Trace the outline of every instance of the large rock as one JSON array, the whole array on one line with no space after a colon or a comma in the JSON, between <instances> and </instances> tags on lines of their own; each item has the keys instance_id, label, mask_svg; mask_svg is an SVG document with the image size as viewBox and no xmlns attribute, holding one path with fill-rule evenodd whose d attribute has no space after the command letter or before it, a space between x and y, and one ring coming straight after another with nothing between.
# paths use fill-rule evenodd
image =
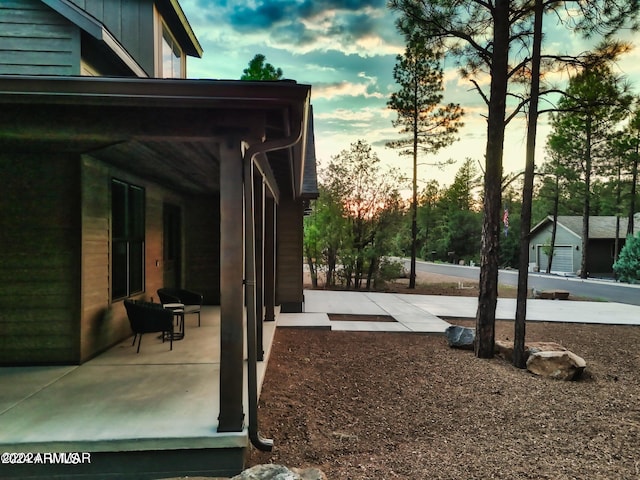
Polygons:
<instances>
[{"instance_id":1,"label":"large rock","mask_svg":"<svg viewBox=\"0 0 640 480\"><path fill-rule=\"evenodd\" d=\"M445 333L450 347L473 350L474 346L475 332L475 328L464 327L452 325L446 329Z\"/></svg>"},{"instance_id":2,"label":"large rock","mask_svg":"<svg viewBox=\"0 0 640 480\"><path fill-rule=\"evenodd\" d=\"M323 472L316 468L299 469L293 468L290 469L284 466L275 464L265 464L252 467L233 477L231 480L328 480Z\"/></svg>"},{"instance_id":3,"label":"large rock","mask_svg":"<svg viewBox=\"0 0 640 480\"><path fill-rule=\"evenodd\" d=\"M566 351L567 349L558 343L552 342L525 342L525 362L532 353L543 351ZM513 359L513 341L495 340L495 351L496 355L511 363Z\"/></svg>"},{"instance_id":4,"label":"large rock","mask_svg":"<svg viewBox=\"0 0 640 480\"><path fill-rule=\"evenodd\" d=\"M586 366L585 360L568 350L562 351L539 351L531 354L527 361L527 369L534 374L560 380L574 380L579 378L582 374Z\"/></svg>"}]
</instances>

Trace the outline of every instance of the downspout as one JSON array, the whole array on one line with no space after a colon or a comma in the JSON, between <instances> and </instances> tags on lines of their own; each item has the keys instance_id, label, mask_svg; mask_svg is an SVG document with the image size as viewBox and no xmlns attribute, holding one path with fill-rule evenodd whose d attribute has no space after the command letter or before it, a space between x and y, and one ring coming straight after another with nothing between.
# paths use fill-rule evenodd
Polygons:
<instances>
[{"instance_id":1,"label":"downspout","mask_svg":"<svg viewBox=\"0 0 640 480\"><path fill-rule=\"evenodd\" d=\"M256 331L257 327L256 296L255 237L253 211L253 164L255 158L268 152L288 148L299 142L302 137L305 119L303 106L297 112L299 118L295 118L295 123L293 131L290 135L284 138L251 145L245 153L243 167L244 171L245 241L246 282L247 334L248 363L247 367L248 395L249 436L252 443L259 451L273 451L273 440L263 438L258 431L258 399Z\"/></svg>"}]
</instances>

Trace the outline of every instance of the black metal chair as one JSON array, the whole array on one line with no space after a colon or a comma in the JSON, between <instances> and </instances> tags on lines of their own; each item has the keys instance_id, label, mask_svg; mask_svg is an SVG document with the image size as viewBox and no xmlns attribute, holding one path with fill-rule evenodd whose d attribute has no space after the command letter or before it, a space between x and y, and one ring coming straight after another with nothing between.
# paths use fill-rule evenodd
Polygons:
<instances>
[{"instance_id":1,"label":"black metal chair","mask_svg":"<svg viewBox=\"0 0 640 480\"><path fill-rule=\"evenodd\" d=\"M200 315L203 302L203 295L199 293L184 289L168 288L162 288L157 290L157 293L161 303L166 304L179 303L184 305L184 315L193 314L198 314L198 326L201 326L201 320Z\"/></svg>"},{"instance_id":2,"label":"black metal chair","mask_svg":"<svg viewBox=\"0 0 640 480\"><path fill-rule=\"evenodd\" d=\"M130 322L131 328L135 335L133 340L132 347L134 344L139 334L137 353L139 353L142 337L144 333L162 332L163 343L166 336L170 339L170 350L172 350L173 334L173 311L163 308L161 304L126 299L124 303L128 318Z\"/></svg>"}]
</instances>

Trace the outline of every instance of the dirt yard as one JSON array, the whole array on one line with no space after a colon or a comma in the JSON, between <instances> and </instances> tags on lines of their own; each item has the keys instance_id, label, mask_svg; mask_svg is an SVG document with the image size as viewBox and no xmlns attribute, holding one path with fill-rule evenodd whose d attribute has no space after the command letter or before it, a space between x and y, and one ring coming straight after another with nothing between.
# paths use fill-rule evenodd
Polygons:
<instances>
[{"instance_id":1,"label":"dirt yard","mask_svg":"<svg viewBox=\"0 0 640 480\"><path fill-rule=\"evenodd\" d=\"M331 480L370 479L640 479L640 372L640 328L531 322L527 326L527 340L556 341L587 360L587 374L578 382L562 382L538 378L501 360L477 360L472 352L450 349L443 337L414 334L337 332L314 330L278 329L260 401L260 433L276 441L273 453L251 452L248 465L273 462L296 467L320 467ZM421 293L477 296L477 288L459 288L458 279L434 277L418 279ZM513 339L513 322L496 322L497 339ZM515 289L500 292L500 296L515 296ZM400 284L390 287L406 292L406 287ZM449 321L472 326L473 321Z\"/></svg>"}]
</instances>

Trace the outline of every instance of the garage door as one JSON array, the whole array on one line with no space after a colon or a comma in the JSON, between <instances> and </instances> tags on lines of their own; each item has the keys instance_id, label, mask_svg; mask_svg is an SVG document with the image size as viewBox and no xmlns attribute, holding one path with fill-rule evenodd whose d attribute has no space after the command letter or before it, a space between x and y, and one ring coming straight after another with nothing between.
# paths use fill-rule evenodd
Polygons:
<instances>
[{"instance_id":1,"label":"garage door","mask_svg":"<svg viewBox=\"0 0 640 480\"><path fill-rule=\"evenodd\" d=\"M573 263L573 246L556 246L554 249L554 255L551 269L552 273L574 273L575 271ZM537 245L538 255L538 264L541 271L545 271L548 263L548 257L545 253L542 245Z\"/></svg>"}]
</instances>

